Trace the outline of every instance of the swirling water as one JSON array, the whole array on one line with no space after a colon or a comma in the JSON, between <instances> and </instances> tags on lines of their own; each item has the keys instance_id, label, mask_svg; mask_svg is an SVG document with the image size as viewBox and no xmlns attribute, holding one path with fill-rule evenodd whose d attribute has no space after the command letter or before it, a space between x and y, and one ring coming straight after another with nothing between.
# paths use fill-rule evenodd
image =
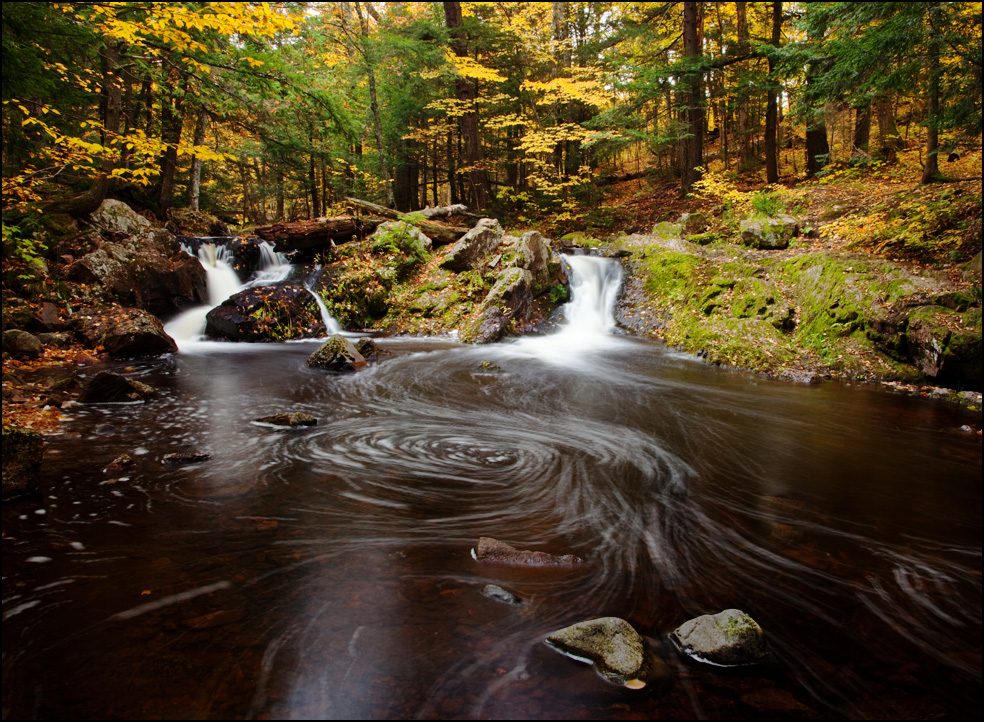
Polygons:
<instances>
[{"instance_id":1,"label":"swirling water","mask_svg":"<svg viewBox=\"0 0 984 722\"><path fill-rule=\"evenodd\" d=\"M553 337L471 348L446 340L382 339L392 358L352 376L328 376L303 364L317 344L210 345L132 370L161 391L152 403L80 408L72 432L50 441L44 497L4 504L3 703L4 717L655 718L972 716L981 705L981 444L978 436L959 430L969 417L942 403L835 385L799 387L716 369L648 342L609 335L591 325ZM638 693L609 685L587 668L544 647L544 636L577 620L621 615L652 640L672 671L667 684ZM688 618L731 607L745 609L764 626L777 661L766 668L729 672L688 663L676 654L665 635ZM469 555L479 536L492 536L525 548L581 555L588 563L572 569L522 569L481 565ZM308 411L320 420L314 428L283 433L249 423L252 418L283 410ZM204 464L170 469L159 463L165 453L192 450L213 454ZM487 583L503 585L527 601L519 608L498 604L478 592ZM138 463L123 476L102 470L123 451Z\"/></svg>"}]
</instances>

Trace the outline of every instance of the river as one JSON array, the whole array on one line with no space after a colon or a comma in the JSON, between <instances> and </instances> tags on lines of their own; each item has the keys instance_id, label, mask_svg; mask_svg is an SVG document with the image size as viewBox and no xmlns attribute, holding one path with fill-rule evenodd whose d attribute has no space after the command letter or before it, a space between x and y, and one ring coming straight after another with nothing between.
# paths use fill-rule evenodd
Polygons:
<instances>
[{"instance_id":1,"label":"river","mask_svg":"<svg viewBox=\"0 0 984 722\"><path fill-rule=\"evenodd\" d=\"M380 339L389 358L351 376L332 376L304 365L317 342L259 345L195 342L167 359L131 364L126 372L159 389L149 404L77 406L68 432L48 439L43 496L3 504L3 713L5 718L549 718L976 717L981 707L981 440L961 427L977 417L947 403L838 384L794 385L715 368L658 344L613 334L609 318L618 274L601 262L582 261L573 303L592 297L588 310L568 309L569 324L558 335L487 346L464 346L451 339ZM542 640L555 629L598 616L623 616L648 638L672 672L664 685L637 692L608 684L589 667L555 653ZM679 656L666 636L690 617L740 607L762 624L776 659L772 665L732 670L701 666ZM580 555L587 563L571 568L516 568L480 564L470 553L481 535L523 548ZM283 432L250 421L280 411L304 411L318 418L317 427ZM204 463L172 468L161 465L165 453L191 451L212 454ZM479 594L491 582L522 597L523 606L502 605ZM137 460L131 473L103 472L121 452Z\"/></svg>"}]
</instances>

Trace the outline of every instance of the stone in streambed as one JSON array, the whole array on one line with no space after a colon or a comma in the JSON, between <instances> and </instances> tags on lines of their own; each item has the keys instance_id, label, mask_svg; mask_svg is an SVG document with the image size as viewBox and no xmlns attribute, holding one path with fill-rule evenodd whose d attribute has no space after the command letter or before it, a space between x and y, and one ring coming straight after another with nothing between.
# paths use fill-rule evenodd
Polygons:
<instances>
[{"instance_id":1,"label":"stone in streambed","mask_svg":"<svg viewBox=\"0 0 984 722\"><path fill-rule=\"evenodd\" d=\"M511 605L521 605L523 602L519 597L505 589L497 585L491 584L487 584L481 591L482 595L492 600Z\"/></svg>"},{"instance_id":2,"label":"stone in streambed","mask_svg":"<svg viewBox=\"0 0 984 722\"><path fill-rule=\"evenodd\" d=\"M365 359L348 339L336 335L324 342L321 347L310 356L306 362L308 366L336 372L351 372L357 369L366 367L367 363Z\"/></svg>"},{"instance_id":3,"label":"stone in streambed","mask_svg":"<svg viewBox=\"0 0 984 722\"><path fill-rule=\"evenodd\" d=\"M540 551L519 550L501 541L486 537L481 537L476 548L472 550L473 557L478 561L488 563L529 566L571 566L583 563L582 559L572 554L558 556Z\"/></svg>"},{"instance_id":4,"label":"stone in streambed","mask_svg":"<svg viewBox=\"0 0 984 722\"><path fill-rule=\"evenodd\" d=\"M372 364L380 362L383 356L391 355L390 351L380 348L371 338L363 337L358 340L354 345L357 351L361 354L368 364Z\"/></svg>"},{"instance_id":5,"label":"stone in streambed","mask_svg":"<svg viewBox=\"0 0 984 722\"><path fill-rule=\"evenodd\" d=\"M79 398L80 403L122 403L142 401L154 395L154 389L146 384L112 372L101 371L95 375L83 390Z\"/></svg>"},{"instance_id":6,"label":"stone in streambed","mask_svg":"<svg viewBox=\"0 0 984 722\"><path fill-rule=\"evenodd\" d=\"M642 688L651 676L655 665L643 639L627 621L616 617L606 617L577 623L554 632L547 637L546 644L552 648L574 658L594 664L598 672L608 681L634 689Z\"/></svg>"},{"instance_id":7,"label":"stone in streambed","mask_svg":"<svg viewBox=\"0 0 984 722\"><path fill-rule=\"evenodd\" d=\"M700 616L686 622L671 633L670 638L684 654L698 661L720 666L738 666L761 663L768 660L769 652L763 631L756 621L740 610L728 609L717 614Z\"/></svg>"},{"instance_id":8,"label":"stone in streambed","mask_svg":"<svg viewBox=\"0 0 984 722\"><path fill-rule=\"evenodd\" d=\"M211 458L211 454L196 452L186 452L182 453L170 453L163 456L162 462L165 466L172 467L201 463Z\"/></svg>"},{"instance_id":9,"label":"stone in streambed","mask_svg":"<svg viewBox=\"0 0 984 722\"><path fill-rule=\"evenodd\" d=\"M292 413L280 413L260 418L254 420L254 423L283 427L293 428L315 426L318 420L313 416L309 414L301 412L294 412Z\"/></svg>"}]
</instances>

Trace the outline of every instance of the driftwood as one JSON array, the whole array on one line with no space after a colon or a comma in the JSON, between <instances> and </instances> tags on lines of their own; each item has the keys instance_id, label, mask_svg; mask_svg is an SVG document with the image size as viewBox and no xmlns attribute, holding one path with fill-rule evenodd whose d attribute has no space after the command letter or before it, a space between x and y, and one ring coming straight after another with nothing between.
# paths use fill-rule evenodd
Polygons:
<instances>
[{"instance_id":1,"label":"driftwood","mask_svg":"<svg viewBox=\"0 0 984 722\"><path fill-rule=\"evenodd\" d=\"M274 243L279 251L284 252L328 246L335 242L343 243L352 240L353 236L362 236L365 232L373 230L380 223L346 216L338 216L305 221L277 223L269 226L255 228L256 235L263 239Z\"/></svg>"},{"instance_id":2,"label":"driftwood","mask_svg":"<svg viewBox=\"0 0 984 722\"><path fill-rule=\"evenodd\" d=\"M426 220L420 220L412 214L405 214L374 203L346 196L345 200L351 205L370 212L376 215L395 220L405 220L416 226L436 244L447 244L456 241L469 231L469 228L453 227Z\"/></svg>"}]
</instances>

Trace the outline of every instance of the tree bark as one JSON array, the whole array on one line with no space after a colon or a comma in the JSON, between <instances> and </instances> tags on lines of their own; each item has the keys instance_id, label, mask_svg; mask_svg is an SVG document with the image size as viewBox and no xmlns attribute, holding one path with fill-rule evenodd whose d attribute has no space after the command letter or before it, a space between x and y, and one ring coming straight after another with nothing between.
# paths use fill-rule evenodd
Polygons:
<instances>
[{"instance_id":1,"label":"tree bark","mask_svg":"<svg viewBox=\"0 0 984 722\"><path fill-rule=\"evenodd\" d=\"M446 244L456 241L471 229L460 227L453 227L412 217L412 215L408 218L406 214L356 198L346 197L345 201L354 206L363 209L380 216L397 220L406 220L417 227L437 244Z\"/></svg>"},{"instance_id":2,"label":"tree bark","mask_svg":"<svg viewBox=\"0 0 984 722\"><path fill-rule=\"evenodd\" d=\"M855 153L859 151L864 155L868 154L870 142L871 112L871 104L869 102L855 108L855 122L853 140L853 146Z\"/></svg>"},{"instance_id":3,"label":"tree bark","mask_svg":"<svg viewBox=\"0 0 984 722\"><path fill-rule=\"evenodd\" d=\"M928 58L928 76L927 121L926 158L920 184L928 184L939 180L938 156L939 144L939 131L940 71L940 54L939 41L935 38L930 41L930 50Z\"/></svg>"},{"instance_id":4,"label":"tree bark","mask_svg":"<svg viewBox=\"0 0 984 722\"><path fill-rule=\"evenodd\" d=\"M356 1L355 8L360 24L362 36L362 53L366 66L370 98L370 106L373 117L373 126L379 157L381 179L384 185L387 202L389 206L394 206L394 192L392 184L392 176L389 165L388 156L383 134L381 119L377 97L375 69L372 59L369 44L369 30L368 21L362 9L362 3Z\"/></svg>"},{"instance_id":5,"label":"tree bark","mask_svg":"<svg viewBox=\"0 0 984 722\"><path fill-rule=\"evenodd\" d=\"M825 166L829 159L830 150L828 141L824 115L814 110L815 118L807 120L805 145L806 161L806 178L812 178ZM813 84L820 71L816 63L808 63L805 75L807 90ZM822 42L824 31L820 30L819 37L811 36L807 39L812 42ZM807 3L806 12L810 12L811 5Z\"/></svg>"},{"instance_id":6,"label":"tree bark","mask_svg":"<svg viewBox=\"0 0 984 722\"><path fill-rule=\"evenodd\" d=\"M163 104L162 109L162 131L161 138L165 148L160 163L160 183L158 197L159 212L164 216L171 204L173 196L177 166L178 148L183 130L185 89L187 78L180 76L172 79L176 86L176 92L170 94Z\"/></svg>"},{"instance_id":7,"label":"tree bark","mask_svg":"<svg viewBox=\"0 0 984 722\"><path fill-rule=\"evenodd\" d=\"M751 144L751 138L748 90L740 86L738 93L737 101L738 107L736 137L738 148L738 167L740 172L751 168L753 159ZM747 19L747 2L735 2L739 53L745 52L749 48L750 37Z\"/></svg>"},{"instance_id":8,"label":"tree bark","mask_svg":"<svg viewBox=\"0 0 984 722\"><path fill-rule=\"evenodd\" d=\"M767 183L777 183L779 179L778 164L778 144L777 140L778 126L777 91L775 73L775 60L770 56L768 61L769 73L769 87L767 95L767 103L765 123L765 140L766 174ZM781 35L782 15L782 2L777 0L772 3L772 30L771 43L775 49L779 47Z\"/></svg>"},{"instance_id":9,"label":"tree bark","mask_svg":"<svg viewBox=\"0 0 984 722\"><path fill-rule=\"evenodd\" d=\"M200 191L200 185L202 165L201 159L196 155L191 160L189 191L189 197L188 206L190 210L199 211ZM204 143L208 116L207 110L203 106L198 109L193 140L194 145L199 146Z\"/></svg>"},{"instance_id":10,"label":"tree bark","mask_svg":"<svg viewBox=\"0 0 984 722\"><path fill-rule=\"evenodd\" d=\"M879 156L883 160L894 164L897 160L897 152L899 145L899 134L896 124L891 95L887 94L876 98L875 106L879 135Z\"/></svg>"},{"instance_id":11,"label":"tree bark","mask_svg":"<svg viewBox=\"0 0 984 722\"><path fill-rule=\"evenodd\" d=\"M455 81L456 97L469 109L461 116L460 124L465 146L465 161L468 167L468 175L474 206L482 210L487 209L489 196L487 179L481 166L482 154L479 135L478 118L474 104L477 97L476 87L468 78L458 77ZM467 57L467 41L462 25L461 2L443 2L447 27L451 38L451 48L458 57Z\"/></svg>"},{"instance_id":12,"label":"tree bark","mask_svg":"<svg viewBox=\"0 0 984 722\"><path fill-rule=\"evenodd\" d=\"M682 113L685 123L685 134L680 143L681 195L687 195L696 181L700 179L702 173L698 169L703 163L704 104L702 94L702 71L690 69L681 80L684 88L684 106ZM701 53L699 22L699 10L697 2L685 2L683 13L683 30L684 56L689 64L695 64Z\"/></svg>"}]
</instances>

